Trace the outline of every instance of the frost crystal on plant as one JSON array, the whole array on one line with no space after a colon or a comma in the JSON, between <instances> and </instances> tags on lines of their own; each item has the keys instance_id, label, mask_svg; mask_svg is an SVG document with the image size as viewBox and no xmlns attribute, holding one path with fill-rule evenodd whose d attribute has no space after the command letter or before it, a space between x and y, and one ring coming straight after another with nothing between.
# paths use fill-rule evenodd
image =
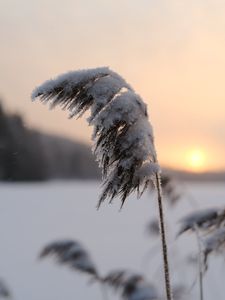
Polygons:
<instances>
[{"instance_id":1,"label":"frost crystal on plant","mask_svg":"<svg viewBox=\"0 0 225 300\"><path fill-rule=\"evenodd\" d=\"M110 198L110 202L115 197L119 195L121 197L122 205L129 194L136 190L139 196L154 178L156 174L160 172L155 149L152 126L148 120L146 104L142 100L140 96L136 94L130 85L120 76L106 67L93 69L70 72L60 76L53 80L49 80L33 91L32 98L39 97L42 102L49 102L51 109L58 105L70 111L70 117L76 116L80 117L86 110L90 109L91 114L87 120L89 124L94 126L93 139L94 142L93 149L100 167L101 167L104 181L104 188L99 201L99 206L106 198Z\"/></svg>"}]
</instances>

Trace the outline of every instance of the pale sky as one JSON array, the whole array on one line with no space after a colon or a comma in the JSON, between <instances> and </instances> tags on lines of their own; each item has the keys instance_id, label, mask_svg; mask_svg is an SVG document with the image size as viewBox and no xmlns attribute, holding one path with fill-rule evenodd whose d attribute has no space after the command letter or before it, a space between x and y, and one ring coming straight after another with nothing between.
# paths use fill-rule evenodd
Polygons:
<instances>
[{"instance_id":1,"label":"pale sky","mask_svg":"<svg viewBox=\"0 0 225 300\"><path fill-rule=\"evenodd\" d=\"M66 71L71 70L103 66L108 66L121 75L129 82L148 104L149 115L155 131L156 145L160 162L170 167L197 170L216 170L225 169L225 16L225 0L140 0L136 1L130 0L66 0L62 1L52 0L0 0L0 94L7 110L21 112L26 120L28 126L63 135L90 143L91 129L87 127L85 120L68 120L66 112L56 111L48 111L47 107L39 103L31 103L30 94L33 88L48 79Z\"/></svg>"}]
</instances>

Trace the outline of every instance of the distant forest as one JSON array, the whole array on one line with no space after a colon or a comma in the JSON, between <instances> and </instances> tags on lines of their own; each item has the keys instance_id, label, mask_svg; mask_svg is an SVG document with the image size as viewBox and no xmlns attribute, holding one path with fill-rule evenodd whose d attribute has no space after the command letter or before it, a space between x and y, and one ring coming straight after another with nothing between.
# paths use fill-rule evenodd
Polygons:
<instances>
[{"instance_id":1,"label":"distant forest","mask_svg":"<svg viewBox=\"0 0 225 300\"><path fill-rule=\"evenodd\" d=\"M38 181L61 178L64 179L96 179L100 178L100 171L93 155L90 149L87 145L61 137L42 133L36 130L26 128L23 118L17 114L6 114L0 101L0 181ZM177 178L181 180L202 181L225 181L225 172L209 173L198 174L168 169L164 169L165 173L172 175L173 178Z\"/></svg>"},{"instance_id":2,"label":"distant forest","mask_svg":"<svg viewBox=\"0 0 225 300\"><path fill-rule=\"evenodd\" d=\"M59 178L72 179L72 178L89 179L100 178L100 173L90 149L87 145L72 141L65 138L44 134L36 130L26 128L22 117L17 114L10 115L5 112L1 103L0 104L0 181L36 181Z\"/></svg>"}]
</instances>

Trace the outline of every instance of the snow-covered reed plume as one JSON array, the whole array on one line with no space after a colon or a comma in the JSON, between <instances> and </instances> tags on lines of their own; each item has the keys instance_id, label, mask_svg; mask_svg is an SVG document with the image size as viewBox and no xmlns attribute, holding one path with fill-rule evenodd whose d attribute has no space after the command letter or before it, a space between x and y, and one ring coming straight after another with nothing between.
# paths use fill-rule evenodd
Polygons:
<instances>
[{"instance_id":1,"label":"snow-covered reed plume","mask_svg":"<svg viewBox=\"0 0 225 300\"><path fill-rule=\"evenodd\" d=\"M118 195L121 199L121 208L129 194L136 190L139 196L150 184L153 181L156 187L158 194L159 215L163 254L165 279L167 299L172 300L170 285L169 271L163 214L161 186L160 181L160 170L157 159L155 147L152 127L148 119L147 107L141 98L125 80L119 75L106 67L69 72L52 80L47 81L32 92L32 99L38 98L44 103L49 103L52 109L57 105L70 112L69 117L82 116L86 111L90 109L90 115L87 122L94 127L93 136L93 151L102 170L104 182L104 187L98 204L98 208L104 200L109 198L110 202Z\"/></svg>"},{"instance_id":2,"label":"snow-covered reed plume","mask_svg":"<svg viewBox=\"0 0 225 300\"><path fill-rule=\"evenodd\" d=\"M86 273L95 277L99 277L98 276L97 270L88 253L79 242L70 240L59 240L61 241L56 241L49 244L45 247L43 249L40 254L40 258L43 258L47 256L54 256L57 260L58 263L66 265L73 269L81 272Z\"/></svg>"},{"instance_id":3,"label":"snow-covered reed plume","mask_svg":"<svg viewBox=\"0 0 225 300\"><path fill-rule=\"evenodd\" d=\"M225 207L221 208L212 208L198 211L191 214L187 216L181 220L181 224L182 224L180 229L179 234L181 234L189 230L197 233L199 237L200 241L202 245L202 249L204 256L205 267L206 267L207 259L208 255L213 252L219 252L224 249L225 241Z\"/></svg>"},{"instance_id":4,"label":"snow-covered reed plume","mask_svg":"<svg viewBox=\"0 0 225 300\"><path fill-rule=\"evenodd\" d=\"M0 281L0 299L3 298L1 299L5 298L9 298L11 297L11 293L8 287L2 279Z\"/></svg>"},{"instance_id":5,"label":"snow-covered reed plume","mask_svg":"<svg viewBox=\"0 0 225 300\"><path fill-rule=\"evenodd\" d=\"M210 208L204 210L196 211L192 213L180 220L181 226L179 231L177 235L178 236L188 231L193 231L196 235L198 246L199 276L200 299L203 300L203 276L207 268L207 259L209 254L214 251L218 251L225 242L225 228L220 226L224 225L225 219L225 208Z\"/></svg>"},{"instance_id":6,"label":"snow-covered reed plume","mask_svg":"<svg viewBox=\"0 0 225 300\"><path fill-rule=\"evenodd\" d=\"M208 208L210 209L198 210L200 211L195 211L186 216L180 220L181 226L179 230L178 235L179 235L189 230L194 231L196 231L196 227L198 230L205 231L209 231L219 227L225 220L225 209L223 208Z\"/></svg>"},{"instance_id":7,"label":"snow-covered reed plume","mask_svg":"<svg viewBox=\"0 0 225 300\"><path fill-rule=\"evenodd\" d=\"M135 274L131 272L123 270L118 270L110 272L104 279L103 277L103 282L112 288L116 291L118 290L121 291L121 294L124 300L155 300L159 299L159 296L157 291L155 287L151 284L147 283L143 276L138 274Z\"/></svg>"},{"instance_id":8,"label":"snow-covered reed plume","mask_svg":"<svg viewBox=\"0 0 225 300\"><path fill-rule=\"evenodd\" d=\"M49 102L51 109L58 105L70 111L70 117L76 116L80 117L84 112L90 108L90 115L88 119L88 124L94 126L93 138L94 142L93 150L96 155L97 160L103 172L104 182L105 187L100 198L99 205L108 197L112 200L116 196L121 195L122 205L126 198L132 191L137 190L139 194L142 185L144 190L150 181L154 178L155 173L159 172L159 167L157 163L152 127L148 120L147 109L145 104L142 100L126 82L122 77L105 67L101 68L71 72L60 76L54 80L49 80L33 91L32 99L39 97L43 103Z\"/></svg>"},{"instance_id":9,"label":"snow-covered reed plume","mask_svg":"<svg viewBox=\"0 0 225 300\"><path fill-rule=\"evenodd\" d=\"M67 266L73 270L81 272L89 276L93 282L98 282L100 286L103 297L103 300L107 300L107 297L103 281L101 277L98 272L98 271L89 254L83 246L79 242L71 240L60 240L51 243L44 247L40 254L40 258L43 258L47 256L52 256L57 259L55 260L59 263Z\"/></svg>"},{"instance_id":10,"label":"snow-covered reed plume","mask_svg":"<svg viewBox=\"0 0 225 300\"><path fill-rule=\"evenodd\" d=\"M121 270L111 272L105 277L99 275L97 270L88 253L81 244L75 241L69 240L59 240L51 243L44 247L40 254L40 258L43 258L47 256L51 256L55 257L58 263L68 266L72 269L86 274L90 276L92 280L99 283L101 287L103 294L103 299L107 299L106 292L103 286L108 286L112 288L116 291L119 290L123 298L127 300L155 300L159 299L155 288L144 280L143 276L132 273L127 271ZM0 290L1 292L1 285Z\"/></svg>"},{"instance_id":11,"label":"snow-covered reed plume","mask_svg":"<svg viewBox=\"0 0 225 300\"><path fill-rule=\"evenodd\" d=\"M218 228L208 235L203 239L203 246L204 264L206 271L208 267L208 258L209 254L214 253L225 253L225 227L220 227L222 228Z\"/></svg>"}]
</instances>

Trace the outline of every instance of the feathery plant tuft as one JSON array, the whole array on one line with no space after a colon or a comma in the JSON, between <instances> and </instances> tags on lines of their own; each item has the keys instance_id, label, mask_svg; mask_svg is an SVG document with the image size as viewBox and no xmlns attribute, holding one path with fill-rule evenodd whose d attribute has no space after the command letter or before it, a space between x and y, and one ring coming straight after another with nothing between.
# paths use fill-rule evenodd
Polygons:
<instances>
[{"instance_id":1,"label":"feathery plant tuft","mask_svg":"<svg viewBox=\"0 0 225 300\"><path fill-rule=\"evenodd\" d=\"M107 197L110 202L118 195L121 199L121 208L129 194L136 190L139 197L152 182L155 184L158 194L158 199L160 226L163 253L165 280L167 299L172 300L170 284L168 258L162 202L162 195L160 179L160 168L157 159L154 143L153 130L148 118L147 109L146 105L141 98L125 80L119 75L106 67L101 68L73 71L62 75L53 80L47 81L32 92L32 99L38 98L44 103L49 103L51 108L59 106L68 111L70 119L75 116L80 117L88 110L90 110L90 115L87 122L94 127L93 136L93 151L101 168L104 182L104 187L98 203L98 208Z\"/></svg>"},{"instance_id":2,"label":"feathery plant tuft","mask_svg":"<svg viewBox=\"0 0 225 300\"><path fill-rule=\"evenodd\" d=\"M208 209L207 209L196 211L186 216L180 220L181 226L178 235L180 235L185 232L189 230L194 231L196 231L196 225L198 229L199 230L207 232L219 227L225 220L225 209L215 208L210 208Z\"/></svg>"},{"instance_id":3,"label":"feathery plant tuft","mask_svg":"<svg viewBox=\"0 0 225 300\"><path fill-rule=\"evenodd\" d=\"M196 211L186 216L180 220L181 224L180 230L177 235L178 236L188 231L193 231L196 235L198 246L199 273L199 275L200 300L203 300L203 278L204 274L207 270L208 266L208 257L210 253L216 252L220 252L224 248L225 242L225 208L210 208L205 210Z\"/></svg>"},{"instance_id":4,"label":"feathery plant tuft","mask_svg":"<svg viewBox=\"0 0 225 300\"><path fill-rule=\"evenodd\" d=\"M99 282L103 296L103 299L106 300L107 298L103 284L96 267L91 258L89 254L83 246L79 242L71 240L59 240L49 244L43 248L40 254L40 258L45 258L43 257L51 256L55 257L58 263L65 265L69 267L74 270L81 272L91 277L92 280Z\"/></svg>"},{"instance_id":5,"label":"feathery plant tuft","mask_svg":"<svg viewBox=\"0 0 225 300\"><path fill-rule=\"evenodd\" d=\"M112 288L116 291L118 290L121 291L121 292L123 299L128 300L155 300L159 299L159 296L157 291L154 286L146 282L146 281L142 275L136 274L133 273L128 271L122 270L117 270L115 271L111 271L108 275L103 278L103 282Z\"/></svg>"},{"instance_id":6,"label":"feathery plant tuft","mask_svg":"<svg viewBox=\"0 0 225 300\"><path fill-rule=\"evenodd\" d=\"M70 240L61 240L63 241L59 241L53 242L49 244L42 250L40 254L40 258L43 258L47 256L54 256L57 260L58 263L66 265L75 270L92 275L98 277L98 275L97 270L88 253L79 242Z\"/></svg>"},{"instance_id":7,"label":"feathery plant tuft","mask_svg":"<svg viewBox=\"0 0 225 300\"><path fill-rule=\"evenodd\" d=\"M208 258L209 254L214 253L224 253L225 239L225 227L221 227L216 229L211 233L204 238L203 241L203 253L205 270L209 269L208 268Z\"/></svg>"},{"instance_id":8,"label":"feathery plant tuft","mask_svg":"<svg viewBox=\"0 0 225 300\"><path fill-rule=\"evenodd\" d=\"M148 120L146 105L142 100L126 82L117 74L106 68L98 68L89 70L71 72L67 74L59 76L57 79L48 81L36 89L32 95L33 99L39 97L42 102L49 102L52 109L57 105L70 111L70 117L78 116L82 116L84 112L90 108L91 113L88 119L88 124L94 126L93 138L94 142L93 151L102 170L105 187L100 198L99 205L108 197L112 200L116 196L121 195L122 206L127 197L132 191L137 190L140 195L142 185L145 190L155 173L159 172L159 167L157 163L156 152L154 147L152 127Z\"/></svg>"},{"instance_id":9,"label":"feathery plant tuft","mask_svg":"<svg viewBox=\"0 0 225 300\"><path fill-rule=\"evenodd\" d=\"M122 270L118 270L110 272L105 276L100 276L97 270L88 253L79 242L70 240L62 240L53 242L44 247L40 254L40 258L43 258L47 256L54 256L59 264L63 264L70 267L71 269L79 271L87 275L91 276L92 280L99 283L101 287L103 295L103 299L107 299L106 291L105 290L105 286L109 286L115 291L120 291L123 299L128 300L155 300L159 299L157 292L154 286L147 283L142 275L132 273L128 271Z\"/></svg>"}]
</instances>

